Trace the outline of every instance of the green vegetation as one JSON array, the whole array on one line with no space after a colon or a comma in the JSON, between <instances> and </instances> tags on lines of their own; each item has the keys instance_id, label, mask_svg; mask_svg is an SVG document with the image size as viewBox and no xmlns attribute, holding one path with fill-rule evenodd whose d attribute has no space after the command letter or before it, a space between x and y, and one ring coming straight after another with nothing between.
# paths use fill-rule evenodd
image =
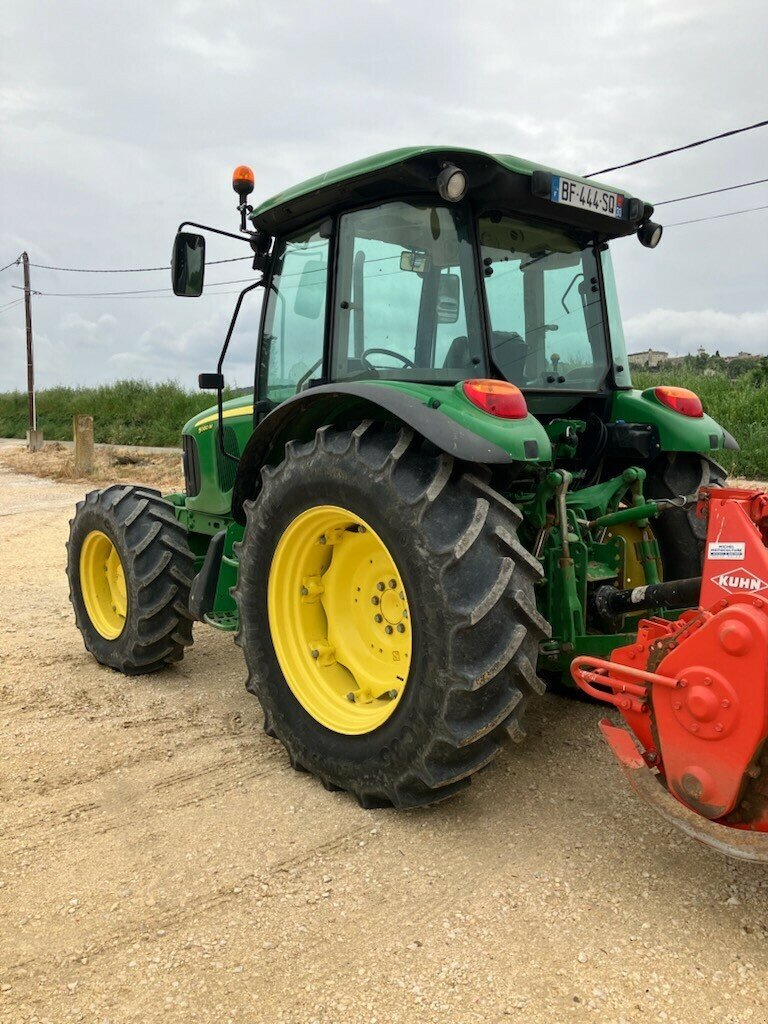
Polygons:
<instances>
[{"instance_id":1,"label":"green vegetation","mask_svg":"<svg viewBox=\"0 0 768 1024\"><path fill-rule=\"evenodd\" d=\"M72 417L76 414L93 414L95 438L97 442L116 444L179 447L181 428L188 419L215 403L215 393L185 390L174 382L154 384L144 381L124 380L114 384L91 388L54 387L39 392L37 398L38 424L48 440L72 440ZM27 398L24 392L0 393L0 437L24 437L27 427ZM226 391L225 398L235 397L239 391Z\"/></svg>"},{"instance_id":2,"label":"green vegetation","mask_svg":"<svg viewBox=\"0 0 768 1024\"><path fill-rule=\"evenodd\" d=\"M768 479L768 359L745 361L740 375L731 376L732 363L723 364L727 370L717 365L724 362L717 357L695 356L673 367L660 366L656 371L632 371L633 386L643 389L665 384L689 388L701 398L706 412L726 428L740 444L741 452L720 452L716 458L734 475L758 479Z\"/></svg>"},{"instance_id":3,"label":"green vegetation","mask_svg":"<svg viewBox=\"0 0 768 1024\"><path fill-rule=\"evenodd\" d=\"M94 416L96 441L105 443L179 447L181 426L191 417L214 404L215 396L211 393L184 390L175 381L158 384L129 380L94 388L51 388L38 393L38 420L46 438L53 440L72 440L72 415L85 412ZM694 356L680 364L653 371L633 372L634 387L645 388L665 384L687 387L700 395L707 412L731 432L741 445L741 452L721 452L719 458L731 473L749 478L768 479L768 358L759 362L745 361L736 375L734 365L714 357ZM27 423L26 395L22 392L0 394L0 437L24 437ZM225 393L225 398L235 397L241 390Z\"/></svg>"}]
</instances>

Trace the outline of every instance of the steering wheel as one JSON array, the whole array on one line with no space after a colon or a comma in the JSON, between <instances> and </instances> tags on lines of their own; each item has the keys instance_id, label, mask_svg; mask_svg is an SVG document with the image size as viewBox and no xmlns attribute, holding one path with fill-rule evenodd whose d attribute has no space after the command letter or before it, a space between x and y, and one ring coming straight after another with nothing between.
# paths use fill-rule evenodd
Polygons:
<instances>
[{"instance_id":1,"label":"steering wheel","mask_svg":"<svg viewBox=\"0 0 768 1024\"><path fill-rule=\"evenodd\" d=\"M403 365L408 368L415 368L416 364L408 357L395 351L384 348L378 348L374 347L365 350L360 357L362 362L367 369L374 370L381 369L380 367L376 367L369 361L368 356L375 353L380 354L387 355L402 361Z\"/></svg>"}]
</instances>

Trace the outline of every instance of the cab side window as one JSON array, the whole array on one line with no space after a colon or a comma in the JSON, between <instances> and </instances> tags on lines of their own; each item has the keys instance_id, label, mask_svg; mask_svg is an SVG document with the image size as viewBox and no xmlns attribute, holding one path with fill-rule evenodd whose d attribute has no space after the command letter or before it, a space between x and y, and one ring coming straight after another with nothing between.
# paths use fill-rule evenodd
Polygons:
<instances>
[{"instance_id":1,"label":"cab side window","mask_svg":"<svg viewBox=\"0 0 768 1024\"><path fill-rule=\"evenodd\" d=\"M278 242L276 261L267 303L260 353L258 396L260 400L267 399L276 404L305 389L311 380L321 376L325 330L329 243L327 238L322 238L315 227Z\"/></svg>"}]
</instances>

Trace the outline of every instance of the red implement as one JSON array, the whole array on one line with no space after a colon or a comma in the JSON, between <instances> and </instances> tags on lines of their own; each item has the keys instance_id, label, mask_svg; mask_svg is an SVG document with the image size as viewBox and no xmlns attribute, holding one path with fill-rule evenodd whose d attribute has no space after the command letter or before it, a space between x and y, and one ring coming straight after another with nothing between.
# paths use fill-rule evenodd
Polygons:
<instances>
[{"instance_id":1,"label":"red implement","mask_svg":"<svg viewBox=\"0 0 768 1024\"><path fill-rule=\"evenodd\" d=\"M640 621L636 643L613 651L610 660L579 656L570 666L574 680L587 693L618 707L642 749L629 755L627 744L607 722L602 725L605 737L636 788L663 816L700 840L730 855L768 861L768 574L768 495L761 492L703 488L697 512L708 521L699 609L684 612L675 622L656 617ZM700 815L696 829L690 822Z\"/></svg>"}]
</instances>

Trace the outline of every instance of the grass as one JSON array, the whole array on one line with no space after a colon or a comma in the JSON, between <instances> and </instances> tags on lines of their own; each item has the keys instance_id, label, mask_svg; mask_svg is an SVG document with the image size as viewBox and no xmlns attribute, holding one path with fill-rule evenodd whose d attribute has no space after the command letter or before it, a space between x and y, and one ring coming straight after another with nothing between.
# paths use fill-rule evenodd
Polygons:
<instances>
[{"instance_id":1,"label":"grass","mask_svg":"<svg viewBox=\"0 0 768 1024\"><path fill-rule=\"evenodd\" d=\"M639 389L666 384L689 388L701 398L705 411L733 435L742 447L739 452L719 452L717 458L732 475L754 479L768 479L768 389L757 370L732 378L717 372L704 373L691 369L676 369L670 372L663 370L651 373L633 372L633 385Z\"/></svg>"},{"instance_id":2,"label":"grass","mask_svg":"<svg viewBox=\"0 0 768 1024\"><path fill-rule=\"evenodd\" d=\"M95 441L113 444L180 447L180 432L187 420L215 403L215 393L186 391L174 382L154 384L144 381L127 380L94 388L56 387L40 391L37 396L38 425L48 440L72 440L72 417L76 414L91 414L94 418ZM27 427L27 403L26 392L0 393L0 437L24 437ZM225 399L233 397L239 392L225 392Z\"/></svg>"},{"instance_id":3,"label":"grass","mask_svg":"<svg viewBox=\"0 0 768 1024\"><path fill-rule=\"evenodd\" d=\"M41 391L38 396L38 422L46 438L52 440L72 440L72 415L85 412L94 416L96 441L114 444L161 446L180 446L180 429L189 418L214 404L214 394L186 391L173 381L154 385L144 381L127 380L95 388L76 388L58 387ZM670 370L632 374L635 387L646 388L664 383L690 388L700 396L707 412L726 428L741 444L741 452L721 452L719 458L731 473L745 478L768 479L768 370L752 370L733 378L718 370L676 367ZM0 437L24 437L27 423L26 394L21 392L0 394ZM239 392L230 392L225 397L233 397Z\"/></svg>"}]
</instances>

